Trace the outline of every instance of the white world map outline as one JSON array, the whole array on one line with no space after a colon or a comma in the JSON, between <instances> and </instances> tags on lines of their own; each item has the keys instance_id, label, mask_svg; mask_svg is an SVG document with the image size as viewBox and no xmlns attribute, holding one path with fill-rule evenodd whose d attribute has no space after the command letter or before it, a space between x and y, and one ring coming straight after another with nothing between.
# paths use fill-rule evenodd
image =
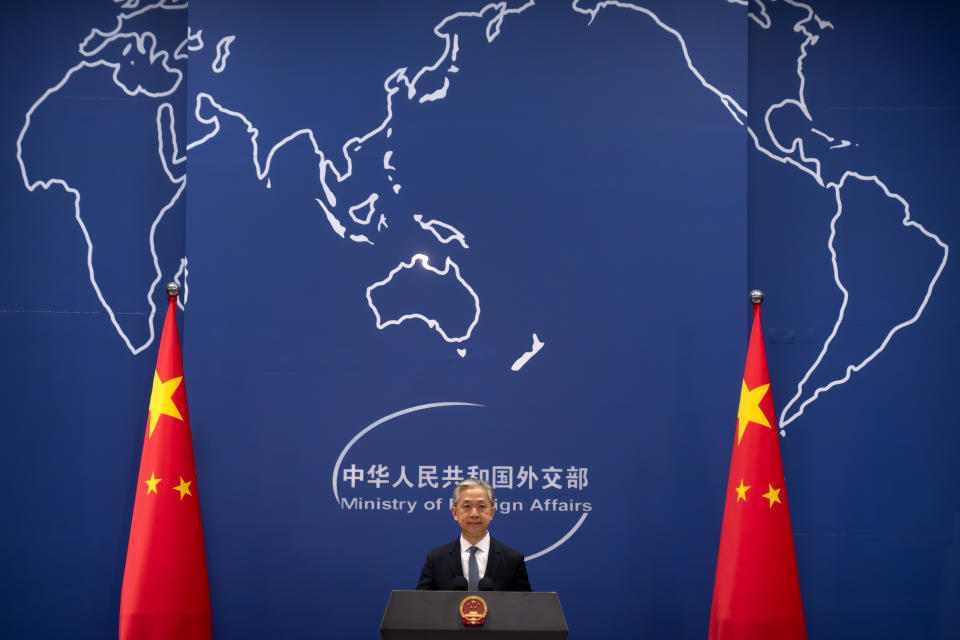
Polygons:
<instances>
[{"instance_id":1,"label":"white world map outline","mask_svg":"<svg viewBox=\"0 0 960 640\"><path fill-rule=\"evenodd\" d=\"M543 348L544 344L539 338L536 333L532 333L532 344L531 349L520 356L511 366L511 370L515 372L521 370L527 363L534 356Z\"/></svg>"},{"instance_id":2,"label":"white world map outline","mask_svg":"<svg viewBox=\"0 0 960 640\"><path fill-rule=\"evenodd\" d=\"M432 233L440 243L445 244L455 241L459 243L464 250L469 248L466 242L465 235L454 226L436 219L432 219L424 223L422 214L414 214L413 218L421 228ZM438 229L449 233L445 237Z\"/></svg>"},{"instance_id":3,"label":"white world map outline","mask_svg":"<svg viewBox=\"0 0 960 640\"><path fill-rule=\"evenodd\" d=\"M211 70L215 73L222 73L225 69L230 53L230 46L235 40L235 35L230 35L224 37L219 40L216 46L216 58L211 64Z\"/></svg>"},{"instance_id":4,"label":"white world map outline","mask_svg":"<svg viewBox=\"0 0 960 640\"><path fill-rule=\"evenodd\" d=\"M429 264L429 257L423 254L415 254L409 262L402 262L391 270L385 278L368 286L365 293L368 305L374 314L377 328L381 330L389 326L396 326L408 320L420 320L439 334L446 342L455 343L461 343L469 339L480 318L480 299L476 292L462 276L458 265L448 256L442 269L438 269ZM449 336L437 320L420 313L414 313L404 314L398 318L383 321L379 310L373 301L372 294L374 290L390 283L397 274L404 270L414 268L416 265L439 276L445 276L452 271L454 276L472 298L474 303L474 315L464 335L458 336Z\"/></svg>"},{"instance_id":5,"label":"white world map outline","mask_svg":"<svg viewBox=\"0 0 960 640\"><path fill-rule=\"evenodd\" d=\"M36 109L52 95L58 92L79 70L103 67L113 69L113 81L129 98L143 95L153 98L162 98L174 94L184 78L181 70L168 67L169 54L165 51L156 52L157 37L150 31L141 33L120 31L125 21L153 8L186 9L186 4L174 5L163 1L117 17L117 27L109 33L95 29L79 44L79 52L86 56L93 56L111 42L120 38L133 38L140 53L148 56L151 63L160 60L163 69L177 78L167 91L152 92L139 85L131 89L118 78L123 64L102 59L90 61L82 60L70 68L59 82L45 91L29 108L16 142L18 162L23 182L28 191L33 192L38 188L47 190L56 185L74 197L74 216L81 230L87 247L86 264L91 285L112 324L132 354L136 355L151 345L155 337L154 319L157 309L152 296L163 275L154 241L156 229L163 217L176 203L184 192L187 179L175 179L169 170L163 150L161 119L165 108L170 109L172 127L172 105L165 101L157 109L158 148L166 174L173 184L180 184L171 199L161 208L150 225L149 246L156 276L148 287L146 298L150 311L147 318L149 337L143 344L135 347L120 325L111 306L107 301L97 280L93 263L94 245L81 213L81 195L79 190L71 186L66 179L57 177L32 181L28 177L22 146ZM173 280L178 282L180 275L187 276L185 256ZM104 38L100 45L88 51L85 46L96 36ZM122 53L125 57L130 51L129 44ZM173 163L177 163L175 148ZM183 303L178 298L178 305L182 307ZM183 42L189 42L190 34Z\"/></svg>"},{"instance_id":6,"label":"white world map outline","mask_svg":"<svg viewBox=\"0 0 960 640\"><path fill-rule=\"evenodd\" d=\"M848 381L853 374L875 359L898 331L917 322L924 311L949 257L949 246L912 217L908 201L894 192L877 176L865 176L847 169L838 182L824 182L820 159L807 155L801 138L795 137L788 147L776 136L770 116L788 106L796 106L808 121L813 121L805 100L804 59L820 37L807 28L814 21L821 30L834 28L833 24L818 17L810 5L796 0L781 0L785 4L804 11L806 15L795 22L792 29L804 36L795 68L799 81L798 93L769 106L764 115L764 132L773 149L764 144L750 125L745 128L758 152L780 163L794 167L811 177L821 188L834 190L838 210L831 220L828 243L836 286L844 297L836 321L819 354L798 383L796 393L780 413L780 433L822 394ZM878 347L860 362L847 364L844 375L817 388L791 413L794 406L803 398L805 385L822 361L841 326L850 294L842 282L833 243L837 222L843 211L841 190L848 177L873 183L904 208L903 226L917 230L937 244L944 252L938 268L927 285L925 297L913 315L890 329ZM166 212L178 201L186 184L186 176L174 177L166 161L161 122L164 111L168 109L173 150L171 164L183 162L175 147L173 106L166 102L157 109L158 148L167 177L180 188L152 221L149 240L156 276L147 290L149 337L141 346L134 346L120 326L97 281L93 265L93 242L80 214L80 192L62 178L30 181L22 155L22 143L37 107L62 88L76 71L102 66L114 68L113 82L129 96L163 97L174 91L182 78L179 70L167 68L167 51L155 52L156 38L151 32L122 33L124 23L152 9L185 9L188 3L164 0L140 7L139 0L127 0L120 8L133 10L117 16L117 27L108 33L94 28L79 46L80 54L91 58L109 42L120 37L133 37L141 54L148 51L151 62L162 57L163 68L181 76L169 92L152 93L139 86L131 90L118 79L119 64L104 60L82 61L69 70L59 83L47 90L28 110L17 143L17 156L24 184L29 191L59 186L73 196L75 217L87 244L87 266L90 283L118 333L134 356L153 343L155 307L151 297L162 275L154 242L154 231ZM416 95L418 82L426 74L437 70L449 59L449 73L458 72L455 62L459 45L458 35L443 31L449 21L463 17L483 18L488 11L494 11L486 26L488 44L498 36L506 16L522 13L536 4L533 0L511 9L506 2L490 3L478 12L456 12L439 21L433 33L444 41L444 51L434 64L423 67L409 80L405 68L397 69L384 83L388 112L382 123L365 135L349 139L341 148L347 168L342 173L319 148L311 129L299 129L272 146L261 169L256 136L260 133L242 113L221 107L208 93L197 93L195 115L199 122L213 125L211 132L186 146L188 151L208 141L220 131L217 116L205 119L199 114L204 99L219 112L243 120L251 139L254 166L259 180L268 179L270 162L276 151L296 137L307 135L320 162L320 180L328 203L317 200L334 229L336 199L326 180L328 170L338 184L352 176L351 150L357 151L365 141L385 130L389 139L393 94L405 83L409 100ZM694 65L682 34L662 21L654 12L636 3L611 0L595 3L593 8L582 8L580 0L573 0L572 9L594 21L601 10L616 8L642 13L677 40L688 68L706 90L714 93L739 125L744 125L748 113L731 97L710 84ZM748 18L764 30L774 24L766 5L778 0L751 0L760 11L748 11ZM182 48L194 51L203 47L200 29L195 33L189 33L174 53L174 59L183 59ZM420 102L442 100L451 86L446 74L441 87L421 96ZM235 36L227 36L217 43L221 72L226 62L228 46ZM187 260L183 257L174 278L183 277L186 290ZM364 234L350 234L351 241L373 244ZM834 137L812 127L811 132L833 143ZM730 4L750 6L749 0L726 0ZM101 45L88 50L87 44L99 36ZM850 146L845 139L832 150ZM388 156L384 157L384 167L391 169ZM386 227L384 216L377 228Z\"/></svg>"},{"instance_id":7,"label":"white world map outline","mask_svg":"<svg viewBox=\"0 0 960 640\"><path fill-rule=\"evenodd\" d=\"M806 79L803 70L803 62L808 53L808 48L816 45L820 37L807 30L808 23L815 21L820 29L835 29L834 24L817 17L811 5L795 0L781 0L786 4L805 11L806 15L793 24L793 31L805 36L796 63L796 72L799 79L797 98L788 98L769 106L764 115L766 133L778 151L786 155L778 155L761 145L758 137L751 127L747 128L757 150L770 158L795 167L811 177L822 188L834 190L838 209L830 221L830 231L827 243L835 282L842 295L842 302L836 320L817 357L798 382L796 392L781 410L779 421L781 437L786 435L785 427L801 416L806 408L824 393L850 380L853 373L859 371L879 355L897 332L919 320L946 265L950 248L937 236L911 217L909 203L901 196L895 193L877 176L865 176L855 171L846 170L838 182L825 183L821 173L821 163L818 158L806 156L801 138L794 138L789 148L780 143L773 130L771 119L773 112L788 105L797 106L808 122L813 122L805 97ZM891 328L878 347L860 362L846 365L844 375L818 387L794 410L794 406L803 398L806 384L822 362L842 325L850 294L842 282L834 244L836 224L843 212L841 190L848 177L873 182L882 190L885 196L898 202L904 209L903 226L914 228L933 241L943 250L943 256L937 269L927 286L923 300L912 316ZM753 0L760 7L764 20L751 16L761 28L768 29L772 24L763 0ZM812 132L833 142L835 138L811 127ZM850 141L844 140L833 148L845 148L850 146ZM800 162L790 156L794 151L800 155ZM806 163L812 164L814 168L807 167Z\"/></svg>"}]
</instances>

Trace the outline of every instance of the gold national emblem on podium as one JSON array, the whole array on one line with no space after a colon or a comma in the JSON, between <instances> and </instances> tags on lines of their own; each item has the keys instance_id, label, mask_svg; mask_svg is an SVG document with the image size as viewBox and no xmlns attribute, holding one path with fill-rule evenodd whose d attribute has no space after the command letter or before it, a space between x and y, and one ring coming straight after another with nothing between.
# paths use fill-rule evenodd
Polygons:
<instances>
[{"instance_id":1,"label":"gold national emblem on podium","mask_svg":"<svg viewBox=\"0 0 960 640\"><path fill-rule=\"evenodd\" d=\"M462 623L466 626L478 626L483 625L488 611L487 603L480 596L468 596L461 601L459 608Z\"/></svg>"}]
</instances>

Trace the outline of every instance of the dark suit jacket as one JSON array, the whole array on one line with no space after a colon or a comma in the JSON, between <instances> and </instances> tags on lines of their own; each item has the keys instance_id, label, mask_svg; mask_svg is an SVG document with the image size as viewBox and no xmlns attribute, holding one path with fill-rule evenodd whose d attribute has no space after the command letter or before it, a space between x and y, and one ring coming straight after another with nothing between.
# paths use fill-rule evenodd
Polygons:
<instances>
[{"instance_id":1,"label":"dark suit jacket","mask_svg":"<svg viewBox=\"0 0 960 640\"><path fill-rule=\"evenodd\" d=\"M460 555L460 537L452 542L432 550L427 555L417 587L418 590L456 590L459 582L459 589L463 589L463 570ZM531 591L523 556L521 553L501 543L491 537L490 551L484 578L485 583L488 577L493 583L492 589L500 591Z\"/></svg>"}]
</instances>

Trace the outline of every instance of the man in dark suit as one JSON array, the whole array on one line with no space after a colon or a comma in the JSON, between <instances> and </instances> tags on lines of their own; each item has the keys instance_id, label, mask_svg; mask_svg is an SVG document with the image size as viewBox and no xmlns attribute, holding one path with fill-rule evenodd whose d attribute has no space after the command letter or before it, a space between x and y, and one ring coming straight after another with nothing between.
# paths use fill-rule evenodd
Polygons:
<instances>
[{"instance_id":1,"label":"man in dark suit","mask_svg":"<svg viewBox=\"0 0 960 640\"><path fill-rule=\"evenodd\" d=\"M531 591L523 555L491 537L487 529L495 512L494 493L490 484L472 477L459 483L453 493L454 505L451 509L454 518L461 527L461 535L457 540L432 550L427 555L417 587L418 590L470 590Z\"/></svg>"}]
</instances>

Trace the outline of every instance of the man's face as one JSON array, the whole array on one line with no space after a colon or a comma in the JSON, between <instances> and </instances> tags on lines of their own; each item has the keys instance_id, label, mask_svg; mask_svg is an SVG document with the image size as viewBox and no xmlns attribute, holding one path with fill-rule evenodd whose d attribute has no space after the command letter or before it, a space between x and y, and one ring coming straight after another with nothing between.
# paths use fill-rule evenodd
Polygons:
<instances>
[{"instance_id":1,"label":"man's face","mask_svg":"<svg viewBox=\"0 0 960 640\"><path fill-rule=\"evenodd\" d=\"M495 508L491 503L484 488L476 486L469 486L462 489L457 503L451 510L454 518L460 525L464 538L472 542L476 542L482 539L494 514Z\"/></svg>"}]
</instances>

